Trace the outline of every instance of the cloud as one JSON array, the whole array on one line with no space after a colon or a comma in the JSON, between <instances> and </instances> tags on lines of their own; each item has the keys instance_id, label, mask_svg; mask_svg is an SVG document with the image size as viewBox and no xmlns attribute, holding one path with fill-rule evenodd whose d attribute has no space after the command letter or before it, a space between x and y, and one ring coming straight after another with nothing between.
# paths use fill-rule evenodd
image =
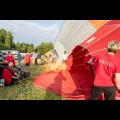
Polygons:
<instances>
[{"instance_id":1,"label":"cloud","mask_svg":"<svg viewBox=\"0 0 120 120\"><path fill-rule=\"evenodd\" d=\"M35 47L39 45L41 42L45 42L54 41L58 33L60 28L58 26L56 23L51 25L44 25L33 22L28 20L29 21L21 20L0 20L0 28L3 28L7 30L7 31L11 31L13 33L14 39L15 44L16 42L25 43L32 43L36 46Z\"/></svg>"}]
</instances>

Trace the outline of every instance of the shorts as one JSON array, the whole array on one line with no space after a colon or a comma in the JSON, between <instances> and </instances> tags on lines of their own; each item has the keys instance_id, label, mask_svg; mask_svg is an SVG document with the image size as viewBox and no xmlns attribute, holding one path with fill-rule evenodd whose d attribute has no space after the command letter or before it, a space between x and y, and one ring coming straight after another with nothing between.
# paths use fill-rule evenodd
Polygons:
<instances>
[{"instance_id":1,"label":"shorts","mask_svg":"<svg viewBox=\"0 0 120 120\"><path fill-rule=\"evenodd\" d=\"M30 66L30 63L26 63L25 66Z\"/></svg>"},{"instance_id":2,"label":"shorts","mask_svg":"<svg viewBox=\"0 0 120 120\"><path fill-rule=\"evenodd\" d=\"M116 92L116 87L114 86L103 87L93 86L90 100L97 100L101 94L102 93L104 93L104 96L105 100L115 100Z\"/></svg>"}]
</instances>

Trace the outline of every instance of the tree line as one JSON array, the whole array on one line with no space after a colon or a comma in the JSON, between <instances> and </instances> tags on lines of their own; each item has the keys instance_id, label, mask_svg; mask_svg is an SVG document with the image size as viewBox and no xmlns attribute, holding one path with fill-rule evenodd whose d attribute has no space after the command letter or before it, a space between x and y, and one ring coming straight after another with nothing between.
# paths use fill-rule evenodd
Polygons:
<instances>
[{"instance_id":1,"label":"tree line","mask_svg":"<svg viewBox=\"0 0 120 120\"><path fill-rule=\"evenodd\" d=\"M33 43L29 44L30 43L21 43L19 42L15 43L14 40L13 33L2 28L0 30L0 50L19 50L19 51L24 53L29 52L29 53L34 52L35 52L39 53L44 54L49 51L53 49L54 47L53 43L51 42L43 42L35 48Z\"/></svg>"}]
</instances>

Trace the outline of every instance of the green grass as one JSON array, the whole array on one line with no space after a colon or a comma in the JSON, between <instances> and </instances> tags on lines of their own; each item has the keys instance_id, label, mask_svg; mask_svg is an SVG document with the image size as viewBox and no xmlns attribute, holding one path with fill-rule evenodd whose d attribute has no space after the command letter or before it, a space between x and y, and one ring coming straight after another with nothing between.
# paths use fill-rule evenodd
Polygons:
<instances>
[{"instance_id":1,"label":"green grass","mask_svg":"<svg viewBox=\"0 0 120 120\"><path fill-rule=\"evenodd\" d=\"M50 69L46 69L45 65L31 65L29 68L30 72L30 76L23 80L22 83L17 84L12 86L6 87L0 87L0 100L64 100L64 98L53 93L42 89L38 87L33 86L34 77L45 72L48 72L49 70ZM24 63L23 61L22 64Z\"/></svg>"}]
</instances>

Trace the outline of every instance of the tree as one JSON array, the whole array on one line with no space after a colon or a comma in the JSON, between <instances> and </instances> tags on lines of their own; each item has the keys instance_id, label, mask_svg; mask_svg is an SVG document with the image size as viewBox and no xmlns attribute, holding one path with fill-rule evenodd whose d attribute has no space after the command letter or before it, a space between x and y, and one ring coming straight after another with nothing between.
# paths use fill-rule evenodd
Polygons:
<instances>
[{"instance_id":1,"label":"tree","mask_svg":"<svg viewBox=\"0 0 120 120\"><path fill-rule=\"evenodd\" d=\"M0 43L0 50L4 50L8 48L4 45L5 44Z\"/></svg>"},{"instance_id":2,"label":"tree","mask_svg":"<svg viewBox=\"0 0 120 120\"><path fill-rule=\"evenodd\" d=\"M17 42L16 47L16 49L20 51L21 52L25 52L23 53L29 52L33 52L34 50L35 49L33 44L31 43L32 44L25 43L21 43Z\"/></svg>"},{"instance_id":3,"label":"tree","mask_svg":"<svg viewBox=\"0 0 120 120\"><path fill-rule=\"evenodd\" d=\"M15 46L14 42L13 41L13 36L11 32L9 31L8 31L6 36L5 39L5 44L9 49L13 49Z\"/></svg>"},{"instance_id":4,"label":"tree","mask_svg":"<svg viewBox=\"0 0 120 120\"><path fill-rule=\"evenodd\" d=\"M2 28L1 30L0 28L0 43L4 44L5 42L5 38L7 34L7 31L6 30Z\"/></svg>"},{"instance_id":5,"label":"tree","mask_svg":"<svg viewBox=\"0 0 120 120\"><path fill-rule=\"evenodd\" d=\"M42 43L38 46L36 47L36 51L42 54L44 54L53 49L53 43L51 42L47 43L46 41L46 43Z\"/></svg>"},{"instance_id":6,"label":"tree","mask_svg":"<svg viewBox=\"0 0 120 120\"><path fill-rule=\"evenodd\" d=\"M16 45L13 41L12 45L12 49L15 50L16 50Z\"/></svg>"},{"instance_id":7,"label":"tree","mask_svg":"<svg viewBox=\"0 0 120 120\"><path fill-rule=\"evenodd\" d=\"M16 49L20 51L20 43L18 41L16 44Z\"/></svg>"},{"instance_id":8,"label":"tree","mask_svg":"<svg viewBox=\"0 0 120 120\"><path fill-rule=\"evenodd\" d=\"M8 32L5 38L5 42L6 48L7 46L9 50L11 47L11 39L9 34Z\"/></svg>"}]
</instances>

